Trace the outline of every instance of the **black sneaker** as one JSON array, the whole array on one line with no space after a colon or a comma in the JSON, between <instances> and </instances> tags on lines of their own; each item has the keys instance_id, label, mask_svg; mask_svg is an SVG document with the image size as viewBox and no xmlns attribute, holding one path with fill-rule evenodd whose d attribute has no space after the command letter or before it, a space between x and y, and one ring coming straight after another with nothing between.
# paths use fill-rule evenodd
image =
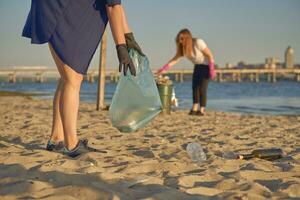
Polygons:
<instances>
[{"instance_id":1,"label":"black sneaker","mask_svg":"<svg viewBox=\"0 0 300 200\"><path fill-rule=\"evenodd\" d=\"M201 112L202 111L198 111L197 114L199 116L204 116L206 114Z\"/></svg>"},{"instance_id":2,"label":"black sneaker","mask_svg":"<svg viewBox=\"0 0 300 200\"><path fill-rule=\"evenodd\" d=\"M88 140L86 139L82 140L79 140L76 146L73 150L68 150L66 147L64 150L64 154L72 158L74 158L81 155L82 154L90 152L95 152L106 153L108 152L92 148L88 146Z\"/></svg>"},{"instance_id":3,"label":"black sneaker","mask_svg":"<svg viewBox=\"0 0 300 200\"><path fill-rule=\"evenodd\" d=\"M49 151L53 151L58 152L63 150L65 146L63 141L61 141L57 143L54 142L50 140L47 142L46 150Z\"/></svg>"},{"instance_id":4,"label":"black sneaker","mask_svg":"<svg viewBox=\"0 0 300 200\"><path fill-rule=\"evenodd\" d=\"M189 113L189 115L198 115L198 111L194 111L191 109Z\"/></svg>"}]
</instances>

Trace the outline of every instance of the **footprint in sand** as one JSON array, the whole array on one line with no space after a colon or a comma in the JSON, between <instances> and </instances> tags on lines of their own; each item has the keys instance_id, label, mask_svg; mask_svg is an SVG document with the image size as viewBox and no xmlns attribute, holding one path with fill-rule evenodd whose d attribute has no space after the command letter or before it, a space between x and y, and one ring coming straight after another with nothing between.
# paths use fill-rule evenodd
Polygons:
<instances>
[{"instance_id":1,"label":"footprint in sand","mask_svg":"<svg viewBox=\"0 0 300 200\"><path fill-rule=\"evenodd\" d=\"M255 180L255 182L263 186L268 188L270 191L275 192L276 192L282 187L283 183L282 179L276 179L274 180Z\"/></svg>"}]
</instances>

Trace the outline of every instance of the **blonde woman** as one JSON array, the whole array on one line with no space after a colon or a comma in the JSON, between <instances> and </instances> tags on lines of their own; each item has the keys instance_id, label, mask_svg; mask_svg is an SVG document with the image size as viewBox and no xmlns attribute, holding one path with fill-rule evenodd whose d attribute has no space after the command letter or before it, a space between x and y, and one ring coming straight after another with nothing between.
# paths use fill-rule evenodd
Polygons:
<instances>
[{"instance_id":1,"label":"blonde woman","mask_svg":"<svg viewBox=\"0 0 300 200\"><path fill-rule=\"evenodd\" d=\"M189 114L192 115L205 115L205 109L207 102L207 91L209 79L214 79L216 74L215 71L215 63L213 55L204 40L197 38L193 38L191 32L187 29L183 29L177 34L176 39L176 43L177 49L176 54L168 63L158 70L158 74L164 73L168 70L180 60L180 58L185 57L189 59L194 65L193 80L192 79L193 99L193 106Z\"/></svg>"},{"instance_id":2,"label":"blonde woman","mask_svg":"<svg viewBox=\"0 0 300 200\"><path fill-rule=\"evenodd\" d=\"M115 43L121 71L126 75L127 69L135 76L135 68L128 54L128 48L133 48L142 53L131 32L128 26L124 10L121 4L121 0L31 0L31 7L23 32L23 36L31 39L31 43L36 44L41 44L48 43L53 59L57 67L60 76L53 102L53 119L51 135L46 148L49 151L59 151L64 150L65 154L71 157L75 157L79 155L94 150L89 148L87 140L78 140L76 131L80 89L83 78L87 71L92 58L102 38L103 33L108 22L109 21Z\"/></svg>"}]
</instances>

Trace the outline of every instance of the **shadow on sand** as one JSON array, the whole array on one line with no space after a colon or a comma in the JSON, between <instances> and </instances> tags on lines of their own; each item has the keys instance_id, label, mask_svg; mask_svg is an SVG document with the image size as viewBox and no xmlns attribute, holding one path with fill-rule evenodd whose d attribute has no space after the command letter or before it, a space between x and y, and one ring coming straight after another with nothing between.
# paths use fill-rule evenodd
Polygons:
<instances>
[{"instance_id":1,"label":"shadow on sand","mask_svg":"<svg viewBox=\"0 0 300 200\"><path fill-rule=\"evenodd\" d=\"M159 199L170 199L174 200L178 199L182 200L211 199L221 199L217 197L210 197L199 195L192 195L179 191L178 181L178 177L165 177L164 185L154 184L147 184L139 183L132 185L135 180L131 180L127 179L108 182L101 179L101 173L85 173L50 171L41 171L40 169L47 160L42 164L38 164L28 169L25 168L21 163L7 164L0 163L0 197L11 197L21 199L66 199L64 198L71 199L105 199L103 200L118 199L124 200L131 199L144 199L149 198L154 200ZM42 150L44 148L36 143L24 143L19 138L9 139L0 136L0 148L7 148L8 144L16 145L30 151Z\"/></svg>"}]
</instances>

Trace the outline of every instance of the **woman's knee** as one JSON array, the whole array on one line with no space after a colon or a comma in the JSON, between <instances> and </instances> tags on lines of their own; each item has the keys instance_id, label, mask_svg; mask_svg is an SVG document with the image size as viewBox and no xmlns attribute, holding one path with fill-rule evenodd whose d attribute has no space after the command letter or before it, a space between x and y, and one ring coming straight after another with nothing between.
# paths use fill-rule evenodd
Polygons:
<instances>
[{"instance_id":1,"label":"woman's knee","mask_svg":"<svg viewBox=\"0 0 300 200\"><path fill-rule=\"evenodd\" d=\"M198 89L200 90L200 94L206 96L207 94L207 85L203 85Z\"/></svg>"},{"instance_id":2,"label":"woman's knee","mask_svg":"<svg viewBox=\"0 0 300 200\"><path fill-rule=\"evenodd\" d=\"M61 78L61 82L62 82L64 86L67 85L73 87L75 89L79 89L83 80L83 75L76 72L72 70L72 71L67 70L69 71L64 70L64 74Z\"/></svg>"},{"instance_id":3,"label":"woman's knee","mask_svg":"<svg viewBox=\"0 0 300 200\"><path fill-rule=\"evenodd\" d=\"M82 78L74 77L64 77L62 80L63 85L65 86L67 85L73 87L75 89L79 89L81 85L83 79Z\"/></svg>"},{"instance_id":4,"label":"woman's knee","mask_svg":"<svg viewBox=\"0 0 300 200\"><path fill-rule=\"evenodd\" d=\"M200 88L199 91L200 91L200 95L206 95L207 93L207 89L205 88Z\"/></svg>"}]
</instances>

